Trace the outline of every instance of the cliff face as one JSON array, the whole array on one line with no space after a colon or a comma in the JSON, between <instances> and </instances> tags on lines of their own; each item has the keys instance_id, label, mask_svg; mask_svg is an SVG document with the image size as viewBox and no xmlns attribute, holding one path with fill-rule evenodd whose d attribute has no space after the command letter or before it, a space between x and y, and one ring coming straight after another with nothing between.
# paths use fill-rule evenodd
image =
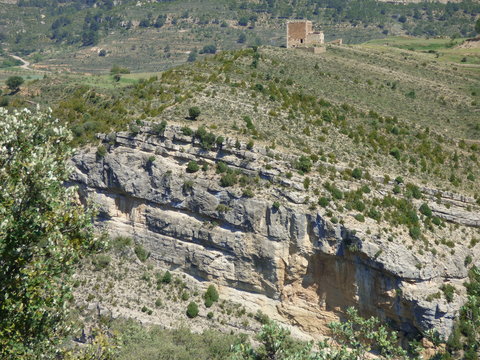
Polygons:
<instances>
[{"instance_id":1,"label":"cliff face","mask_svg":"<svg viewBox=\"0 0 480 360\"><path fill-rule=\"evenodd\" d=\"M268 157L270 166L266 170L264 164L268 154L262 149L247 150L227 140L218 148L211 151L202 150L191 137L183 135L178 127L168 127L163 136L154 135L146 128L134 136L124 133L104 137L103 141L108 150L104 157L98 158L94 149L81 151L72 159L76 169L71 182L79 184L82 197L95 201L99 207L98 226L107 228L112 235L129 235L151 252L151 257L160 265L181 270L193 276L250 293L262 294L276 301L278 313L285 319L312 334L322 334L327 323L339 317L347 306L357 306L364 315L376 315L409 334L434 328L444 336L449 334L455 315L463 301L460 285L452 303L440 298L426 299L428 295L436 293L443 283L462 284L468 274L464 264L465 248L459 249L446 260L429 254L419 255L402 242L388 241L381 236L339 224L333 224L321 213L304 206L304 190L294 175L290 181L281 176L290 166L288 155ZM213 165L220 160L252 179L258 175L256 197L246 194L238 187L220 187ZM191 160L210 165L207 171L186 173L186 163Z\"/></svg>"}]
</instances>

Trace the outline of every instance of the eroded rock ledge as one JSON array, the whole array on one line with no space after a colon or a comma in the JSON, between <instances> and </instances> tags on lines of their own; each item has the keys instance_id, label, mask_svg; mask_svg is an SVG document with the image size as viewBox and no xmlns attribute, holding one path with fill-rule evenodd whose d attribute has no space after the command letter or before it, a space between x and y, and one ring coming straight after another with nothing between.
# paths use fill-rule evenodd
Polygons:
<instances>
[{"instance_id":1,"label":"eroded rock ledge","mask_svg":"<svg viewBox=\"0 0 480 360\"><path fill-rule=\"evenodd\" d=\"M322 334L327 323L340 316L347 306L357 306L364 315L376 315L408 334L434 328L443 336L448 336L457 312L464 300L462 284L468 275L463 261L470 250L463 246L447 259L428 254L420 255L400 241L396 243L341 224L331 224L321 212L308 210L304 202L303 186L296 176L289 180L279 176L289 170L292 155L268 156L269 164L268 170L263 166L268 154L265 149L246 150L243 143L238 150L229 138L218 148L211 151L202 150L191 136L183 135L179 127L169 126L163 136L154 135L147 126L136 136L124 133L101 137L108 150L106 155L99 159L95 149L82 150L72 159L75 169L72 182L79 185L82 197L94 200L99 206L98 226L108 228L111 234L130 235L149 250L153 259L163 266L181 270L196 277L250 293L262 294L276 301L278 313L311 334ZM264 192L252 198L244 196L239 188L221 188L214 168L193 174L185 173L186 163L191 160L212 164L220 160L250 177L259 176ZM436 293L445 281L456 285L459 292L449 304L442 298L427 299L428 295ZM450 221L461 210L435 209ZM273 206L274 200L280 201L281 207Z\"/></svg>"}]
</instances>

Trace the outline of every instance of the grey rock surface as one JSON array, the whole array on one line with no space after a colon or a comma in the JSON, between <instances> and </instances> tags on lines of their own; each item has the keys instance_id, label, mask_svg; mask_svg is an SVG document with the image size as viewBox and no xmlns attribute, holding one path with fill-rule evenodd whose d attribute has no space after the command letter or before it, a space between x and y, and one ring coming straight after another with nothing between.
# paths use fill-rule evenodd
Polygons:
<instances>
[{"instance_id":1,"label":"grey rock surface","mask_svg":"<svg viewBox=\"0 0 480 360\"><path fill-rule=\"evenodd\" d=\"M376 315L408 333L434 328L443 336L448 336L458 310L464 301L461 283L468 277L464 259L469 250L462 246L446 260L428 253L421 255L400 241L395 242L338 224L333 224L320 212L308 210L303 201L302 187L278 178L291 165L291 159L274 161L274 169L263 170L262 163L264 156L258 151L237 150L228 138L221 149L201 150L192 138L182 135L177 127L168 127L163 137L149 134L147 128L134 137L126 133L118 133L114 144L109 144L106 156L97 159L94 149L80 151L72 160L75 170L71 181L79 186L81 195L95 201L99 208L98 226L107 228L111 235L129 235L148 249L153 259L163 266L181 270L193 276L252 293L261 294L280 301L284 305L278 310L296 324L311 332L321 332L331 314L340 315L347 306L357 306L364 315ZM267 196L245 197L237 187L221 188L213 168L206 172L186 173L186 163L192 159L210 164L221 160L248 177L257 177L271 186ZM459 210L447 211L439 206L432 209L445 219L478 227L479 219ZM459 291L451 304L441 298L426 301L428 295L436 293L444 282L458 283ZM281 207L273 207L273 199L279 199ZM154 155L154 161L147 160Z\"/></svg>"}]
</instances>

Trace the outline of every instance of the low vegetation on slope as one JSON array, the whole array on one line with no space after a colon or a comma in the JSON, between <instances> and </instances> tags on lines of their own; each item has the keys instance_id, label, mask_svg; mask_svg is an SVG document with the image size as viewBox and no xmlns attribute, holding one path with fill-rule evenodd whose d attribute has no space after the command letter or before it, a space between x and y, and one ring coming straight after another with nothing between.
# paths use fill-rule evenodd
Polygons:
<instances>
[{"instance_id":1,"label":"low vegetation on slope","mask_svg":"<svg viewBox=\"0 0 480 360\"><path fill-rule=\"evenodd\" d=\"M452 232L433 236L435 229L444 228L444 222L430 211L431 201L443 204L442 199L449 192L457 192L467 195L467 211L473 211L479 203L479 126L474 115L478 109L478 74L474 69L458 67L450 62L436 60L435 55L381 46L329 47L327 54L317 55L283 49L259 48L223 53L143 79L131 84L106 77L91 78L54 76L32 83L29 91L40 93L38 101L54 105L54 114L71 125L77 143L92 142L97 131L107 133L116 129L127 129L135 135L144 121L175 123L185 127L185 134L199 136L206 145L212 135L242 140L250 148L257 144L267 145L267 152L275 149L296 154L301 159L299 164L292 163L292 170L283 175L288 179L300 171L307 198L306 202L313 209L320 207L335 221L344 221L342 214L352 212L356 222L386 222L393 226L403 225L413 239L421 238L421 233L430 232L436 243L450 247ZM231 176L225 179L226 186L235 184ZM423 204L420 214L414 210ZM392 230L391 237L401 236ZM475 233L468 235L474 243Z\"/></svg>"}]
</instances>

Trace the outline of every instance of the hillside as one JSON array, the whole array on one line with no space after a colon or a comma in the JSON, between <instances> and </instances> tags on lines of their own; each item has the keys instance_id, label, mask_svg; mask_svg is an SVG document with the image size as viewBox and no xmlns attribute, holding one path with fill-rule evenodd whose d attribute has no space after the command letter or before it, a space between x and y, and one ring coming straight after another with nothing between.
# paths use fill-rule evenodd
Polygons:
<instances>
[{"instance_id":1,"label":"hillside","mask_svg":"<svg viewBox=\"0 0 480 360\"><path fill-rule=\"evenodd\" d=\"M140 2L134 1L79 1L23 0L16 3L5 3L0 11L0 40L4 49L11 53L24 56L40 70L95 73L107 72L114 63L128 68L134 72L160 71L186 62L191 53L213 52L217 50L231 50L253 45L268 45L279 46L284 44L285 24L286 19L310 19L325 32L327 41L342 38L345 43L359 43L372 39L384 38L388 35L441 36L455 38L473 36L476 16L480 11L480 5L475 0L444 4L438 3L410 3L406 5L363 0L322 2L302 0L252 1L241 2L232 0Z\"/></svg>"},{"instance_id":2,"label":"hillside","mask_svg":"<svg viewBox=\"0 0 480 360\"><path fill-rule=\"evenodd\" d=\"M80 185L82 197L94 199L99 205L99 228L106 230L113 243L129 238L122 247L86 261L77 277L77 305L82 309L116 317L121 315L173 329L186 320L195 331L211 327L221 331L257 332L262 318L259 311L295 328L299 337L325 335L327 322L341 317L346 306L356 306L365 315L377 315L408 337L417 337L433 329L445 339L451 334L460 307L466 300L468 273L478 262L480 187L478 105L480 93L477 49L456 50L457 42L400 37L357 45L331 46L321 55L275 47L262 47L223 52L161 72L104 75L34 73L18 94L5 96L11 108L36 103L52 107L55 116L69 124L81 149L73 159L76 171L72 181ZM211 282L218 287L223 302L208 308L200 304L200 316L194 320L187 318L184 308L189 300L202 303L202 293ZM173 285L164 285L161 279L167 269L175 275Z\"/></svg>"}]
</instances>

